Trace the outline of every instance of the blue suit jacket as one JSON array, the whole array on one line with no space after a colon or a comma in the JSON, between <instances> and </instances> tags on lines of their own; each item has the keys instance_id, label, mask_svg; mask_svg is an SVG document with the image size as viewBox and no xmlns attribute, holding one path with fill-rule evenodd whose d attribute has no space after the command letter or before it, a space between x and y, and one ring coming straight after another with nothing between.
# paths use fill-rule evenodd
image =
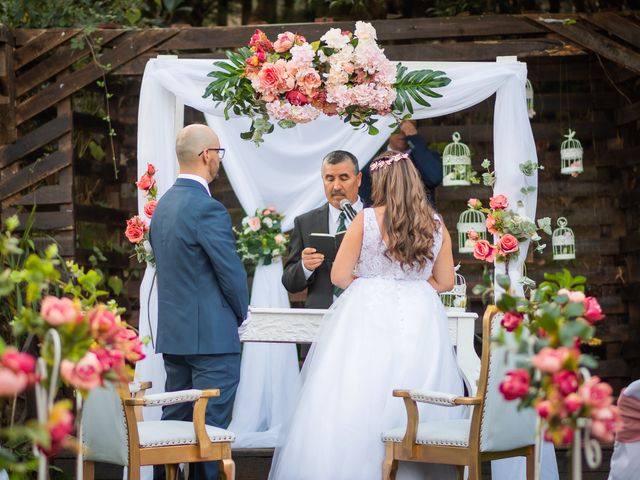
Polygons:
<instances>
[{"instance_id":1,"label":"blue suit jacket","mask_svg":"<svg viewBox=\"0 0 640 480\"><path fill-rule=\"evenodd\" d=\"M210 197L203 186L195 181L187 179L177 179L175 183L160 199L154 212L150 228L150 239L156 261L158 288L158 328L156 346L156 352L179 355L214 354L241 352L237 328L246 317L248 306L248 293L246 272L236 252L229 213L220 202Z\"/></svg>"}]
</instances>

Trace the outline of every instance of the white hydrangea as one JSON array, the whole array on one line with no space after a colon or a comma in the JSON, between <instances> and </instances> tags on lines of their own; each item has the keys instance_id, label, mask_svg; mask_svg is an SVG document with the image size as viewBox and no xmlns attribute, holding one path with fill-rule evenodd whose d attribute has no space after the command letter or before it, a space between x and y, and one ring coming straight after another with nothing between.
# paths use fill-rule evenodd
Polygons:
<instances>
[{"instance_id":1,"label":"white hydrangea","mask_svg":"<svg viewBox=\"0 0 640 480\"><path fill-rule=\"evenodd\" d=\"M370 43L375 42L377 38L377 34L375 29L369 22L357 21L354 33L355 37L358 38L359 42Z\"/></svg>"},{"instance_id":2,"label":"white hydrangea","mask_svg":"<svg viewBox=\"0 0 640 480\"><path fill-rule=\"evenodd\" d=\"M322 41L326 43L328 47L338 50L345 46L349 42L349 38L347 35L343 35L340 29L336 28L332 28L325 33L320 39Z\"/></svg>"}]
</instances>

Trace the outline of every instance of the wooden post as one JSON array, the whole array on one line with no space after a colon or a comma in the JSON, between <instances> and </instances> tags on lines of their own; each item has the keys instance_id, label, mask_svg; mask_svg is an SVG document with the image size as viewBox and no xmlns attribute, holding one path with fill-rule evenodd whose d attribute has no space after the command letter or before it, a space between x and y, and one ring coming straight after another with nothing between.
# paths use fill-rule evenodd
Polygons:
<instances>
[{"instance_id":1,"label":"wooden post","mask_svg":"<svg viewBox=\"0 0 640 480\"><path fill-rule=\"evenodd\" d=\"M0 145L12 143L16 140L17 136L16 126L15 122L16 118L15 111L15 79L13 55L13 49L14 45L13 32L4 25L0 25Z\"/></svg>"}]
</instances>

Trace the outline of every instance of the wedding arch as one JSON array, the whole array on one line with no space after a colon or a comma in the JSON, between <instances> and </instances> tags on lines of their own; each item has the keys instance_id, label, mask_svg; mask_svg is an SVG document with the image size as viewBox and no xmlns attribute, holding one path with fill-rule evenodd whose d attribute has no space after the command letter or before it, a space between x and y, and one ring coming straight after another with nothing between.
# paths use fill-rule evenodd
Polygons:
<instances>
[{"instance_id":1,"label":"wedding arch","mask_svg":"<svg viewBox=\"0 0 640 480\"><path fill-rule=\"evenodd\" d=\"M157 167L156 177L160 196L172 185L178 173L174 144L176 132L183 127L183 110L185 105L203 112L208 123L219 135L222 146L227 149L223 163L225 171L244 211L250 213L260 207L275 206L285 217L283 229L290 230L296 216L319 206L325 202L319 171L322 157L331 150L344 149L354 152L362 168L387 140L385 132L394 119L381 117L378 124L381 134L372 136L363 130L355 130L337 118L322 116L313 122L290 129L276 128L259 147L240 138L239 133L248 129L248 118L224 118L223 106L201 97L210 79L206 76L212 69L212 61L200 59L155 58L147 62L142 82L138 118L138 172L144 173L149 162ZM430 69L444 71L451 80L449 85L440 89L441 98L429 99L431 107L414 104L414 119L432 118L464 110L485 100L495 94L493 141L496 179L493 191L509 198L514 209L533 220L536 212L536 194L522 194L523 187L537 187L537 173L526 177L518 165L527 161L537 162L536 149L526 106L525 89L527 66L513 57L498 57L495 62L402 62L409 70ZM241 428L268 420L274 425L283 417L285 404L293 398L298 383L295 350L291 345L279 345L272 351L268 345L245 346L241 379L234 412L243 411L233 422L247 421ZM252 306L288 307L288 300L280 281L282 265L257 266L252 295ZM141 288L140 331L153 337L157 316L153 266L147 266ZM137 366L137 378L153 379L155 385L163 385L164 373L161 358L153 353L153 345L148 345L148 358ZM269 446L277 432L269 431L238 438L242 446ZM523 244L517 261L511 262L508 272L514 285L518 285L528 246ZM138 208L142 212L145 199L139 191ZM260 406L264 394L269 394L268 407ZM504 272L504 264L496 264L496 274ZM556 469L544 478L558 478ZM270 374L277 369L282 373L276 379ZM274 406L274 396L278 396L282 404ZM266 389L265 381L278 383ZM258 412L260 408L268 408L269 412Z\"/></svg>"}]
</instances>

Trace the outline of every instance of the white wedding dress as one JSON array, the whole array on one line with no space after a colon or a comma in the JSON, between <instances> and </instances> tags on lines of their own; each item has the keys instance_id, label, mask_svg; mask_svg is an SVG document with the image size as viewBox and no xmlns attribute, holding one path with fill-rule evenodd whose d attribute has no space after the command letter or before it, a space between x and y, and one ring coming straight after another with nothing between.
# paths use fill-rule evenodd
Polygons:
<instances>
[{"instance_id":1,"label":"white wedding dress","mask_svg":"<svg viewBox=\"0 0 640 480\"><path fill-rule=\"evenodd\" d=\"M392 390L398 388L434 390L463 395L463 384L448 333L448 321L438 295L427 281L434 265L430 261L423 270L404 268L384 255L386 250L373 209L365 209L363 243L356 270L357 278L333 305L327 314L303 368L303 384L295 410L276 450L269 480L375 480L380 478L384 452L381 432L407 423L402 399L392 397ZM452 467L418 465L401 462L397 478L401 480L434 478L442 479L455 472ZM420 420L461 418L466 412L460 407L455 408L421 405ZM439 230L435 236L433 255L435 260L442 244L442 236Z\"/></svg>"}]
</instances>

